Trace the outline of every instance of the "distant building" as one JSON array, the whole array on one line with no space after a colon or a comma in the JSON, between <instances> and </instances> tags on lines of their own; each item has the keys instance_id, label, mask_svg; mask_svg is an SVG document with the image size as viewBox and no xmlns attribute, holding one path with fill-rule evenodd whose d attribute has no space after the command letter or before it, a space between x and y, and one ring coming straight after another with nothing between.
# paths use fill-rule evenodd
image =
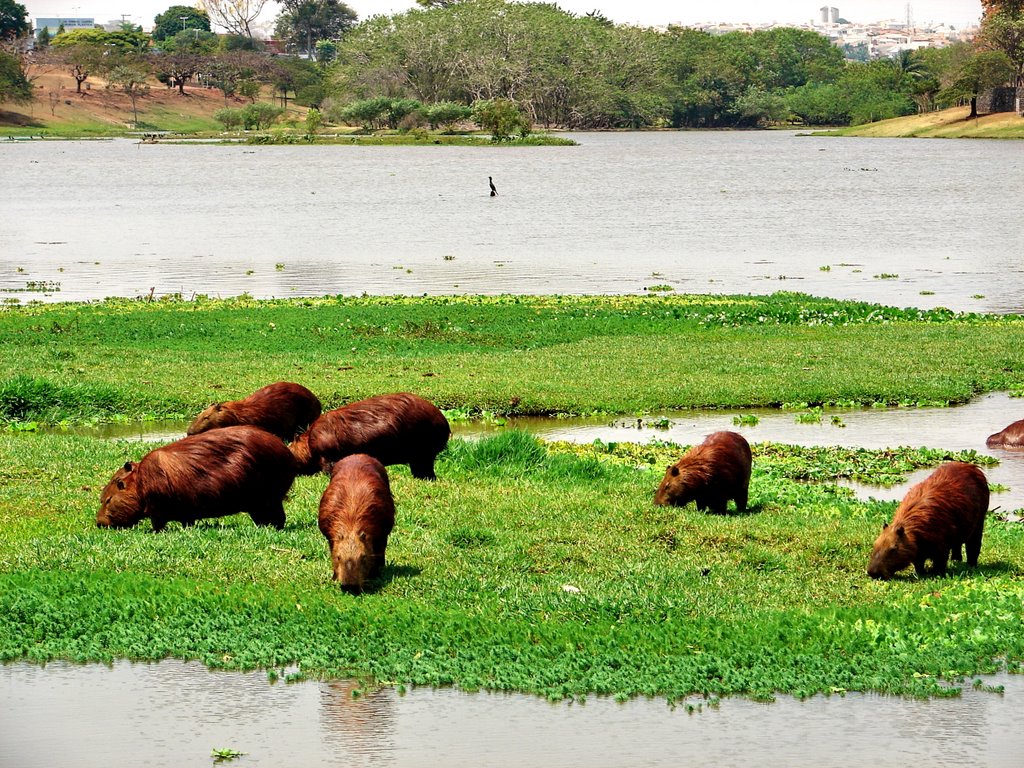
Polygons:
<instances>
[{"instance_id":1,"label":"distant building","mask_svg":"<svg viewBox=\"0 0 1024 768\"><path fill-rule=\"evenodd\" d=\"M51 37L55 35L60 27L63 26L65 33L74 29L92 29L96 27L95 18L75 17L39 17L34 19L35 29L35 34L38 35L44 28L47 29Z\"/></svg>"}]
</instances>

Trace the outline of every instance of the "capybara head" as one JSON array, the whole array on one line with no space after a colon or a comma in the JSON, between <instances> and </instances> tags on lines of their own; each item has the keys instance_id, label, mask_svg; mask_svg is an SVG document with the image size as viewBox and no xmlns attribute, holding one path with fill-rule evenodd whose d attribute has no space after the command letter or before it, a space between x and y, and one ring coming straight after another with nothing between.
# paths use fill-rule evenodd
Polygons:
<instances>
[{"instance_id":1,"label":"capybara head","mask_svg":"<svg viewBox=\"0 0 1024 768\"><path fill-rule=\"evenodd\" d=\"M355 594L361 593L370 577L376 560L371 537L365 530L349 529L335 529L331 543L331 550L333 577L345 591Z\"/></svg>"},{"instance_id":2,"label":"capybara head","mask_svg":"<svg viewBox=\"0 0 1024 768\"><path fill-rule=\"evenodd\" d=\"M702 485L706 482L706 478L699 476L688 468L676 464L668 467L661 483L655 495L654 501L655 505L670 505L683 506L695 500L697 492Z\"/></svg>"},{"instance_id":3,"label":"capybara head","mask_svg":"<svg viewBox=\"0 0 1024 768\"><path fill-rule=\"evenodd\" d=\"M187 436L195 435L216 428L239 425L233 411L224 408L224 403L216 403L209 406L199 414L187 429Z\"/></svg>"},{"instance_id":4,"label":"capybara head","mask_svg":"<svg viewBox=\"0 0 1024 768\"><path fill-rule=\"evenodd\" d=\"M101 492L100 505L96 520L98 527L124 528L134 526L144 516L137 490L135 470L138 464L129 461L116 471L110 481Z\"/></svg>"},{"instance_id":5,"label":"capybara head","mask_svg":"<svg viewBox=\"0 0 1024 768\"><path fill-rule=\"evenodd\" d=\"M889 579L894 574L912 563L917 550L902 522L891 526L887 522L875 542L867 573L871 578L882 579Z\"/></svg>"}]
</instances>

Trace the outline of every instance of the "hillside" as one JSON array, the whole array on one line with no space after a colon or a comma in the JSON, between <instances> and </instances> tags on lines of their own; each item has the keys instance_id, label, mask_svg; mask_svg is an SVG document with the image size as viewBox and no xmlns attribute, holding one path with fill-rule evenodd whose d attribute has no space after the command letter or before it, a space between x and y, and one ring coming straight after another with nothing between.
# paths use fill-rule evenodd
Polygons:
<instances>
[{"instance_id":1,"label":"hillside","mask_svg":"<svg viewBox=\"0 0 1024 768\"><path fill-rule=\"evenodd\" d=\"M25 105L0 104L0 132L12 135L59 135L72 136L107 135L128 130L191 132L219 130L221 126L213 118L214 112L225 107L240 108L249 102L245 99L236 97L225 99L220 90L186 86L184 96L154 80L147 94L137 100L139 123L134 127L132 106L129 97L115 88L108 88L106 81L98 77L90 77L80 94L76 92L75 81L66 73L45 73L34 79L35 101ZM287 119L302 119L306 108L289 106ZM267 90L262 99L269 102L271 95Z\"/></svg>"},{"instance_id":2,"label":"hillside","mask_svg":"<svg viewBox=\"0 0 1024 768\"><path fill-rule=\"evenodd\" d=\"M898 118L815 134L822 135L877 137L978 138L1024 138L1024 118L1014 113L998 113L967 120L969 110L966 106Z\"/></svg>"}]
</instances>

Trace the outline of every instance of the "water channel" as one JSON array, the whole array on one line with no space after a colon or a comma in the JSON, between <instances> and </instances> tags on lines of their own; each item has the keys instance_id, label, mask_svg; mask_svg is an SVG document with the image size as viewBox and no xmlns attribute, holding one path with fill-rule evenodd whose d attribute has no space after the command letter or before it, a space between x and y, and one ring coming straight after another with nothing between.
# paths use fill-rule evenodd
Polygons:
<instances>
[{"instance_id":1,"label":"water channel","mask_svg":"<svg viewBox=\"0 0 1024 768\"><path fill-rule=\"evenodd\" d=\"M999 675L984 682L1005 687L1003 694L975 690L967 679L960 699L914 700L868 694L817 696L803 701L784 696L767 705L743 699L723 699L714 707L695 699L673 709L663 701L639 699L623 703L591 697L583 706L513 694L465 693L450 689L415 689L401 696L395 688L371 689L353 698L358 683L343 681L268 684L266 674L210 672L200 664L168 660L157 664L115 663L111 668L53 663L43 668L21 663L0 666L0 765L9 768L108 768L123 765L185 768L212 765L211 750L228 748L246 754L229 765L292 768L387 766L410 768L517 765L523 768L550 766L748 766L755 765L872 767L917 764L1001 767L1019 766L1024 742L1017 703L1024 695L1024 675Z\"/></svg>"},{"instance_id":2,"label":"water channel","mask_svg":"<svg viewBox=\"0 0 1024 768\"><path fill-rule=\"evenodd\" d=\"M346 294L616 294L664 284L685 293L769 293L786 290L895 305L1013 313L1024 310L1024 233L1007 202L1024 199L1024 143L986 140L956 141L822 138L763 132L671 132L578 134L578 147L267 147L143 144L132 141L0 141L0 299L59 301L168 294L273 297ZM499 197L488 197L487 176L498 185Z\"/></svg>"}]
</instances>

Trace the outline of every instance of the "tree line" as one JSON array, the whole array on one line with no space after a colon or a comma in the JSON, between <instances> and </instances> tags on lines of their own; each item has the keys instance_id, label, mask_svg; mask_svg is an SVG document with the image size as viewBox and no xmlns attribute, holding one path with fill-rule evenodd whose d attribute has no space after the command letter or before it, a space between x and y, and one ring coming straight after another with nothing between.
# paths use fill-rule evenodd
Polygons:
<instances>
[{"instance_id":1,"label":"tree line","mask_svg":"<svg viewBox=\"0 0 1024 768\"><path fill-rule=\"evenodd\" d=\"M355 12L338 0L285 0L275 26L275 37L301 56L271 55L252 35L252 16L263 8L261 0L204 0L201 9L176 4L157 16L151 36L128 24L118 31L86 30L58 31L31 54L22 54L22 70L43 64L62 67L81 85L87 77L126 68L183 91L186 84L199 83L254 102L267 84L281 100L320 108L330 118L370 126L450 123L476 103L512 103L528 124L580 129L669 127L678 128L754 127L790 123L843 125L862 123L972 101L987 87L1024 79L1024 0L986 0L981 35L975 44L960 43L944 48L902 52L892 60L850 61L827 38L813 31L789 28L718 35L678 26L662 30L614 24L597 11L577 16L549 3L496 0L419 0L422 8L358 22ZM2 35L10 41L27 33L14 0L0 0ZM15 101L20 95L11 63L0 59L0 91ZM211 18L230 34L213 34Z\"/></svg>"}]
</instances>

